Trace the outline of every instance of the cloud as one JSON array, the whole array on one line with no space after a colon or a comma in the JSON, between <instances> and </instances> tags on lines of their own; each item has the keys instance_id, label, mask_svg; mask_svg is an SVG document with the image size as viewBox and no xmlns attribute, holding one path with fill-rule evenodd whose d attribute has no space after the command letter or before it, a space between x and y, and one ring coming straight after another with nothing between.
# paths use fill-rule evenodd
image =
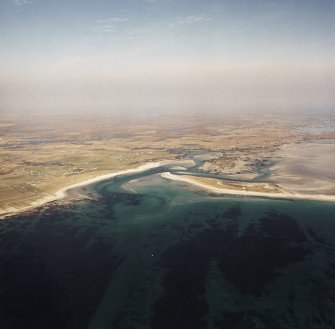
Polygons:
<instances>
[{"instance_id":1,"label":"cloud","mask_svg":"<svg viewBox=\"0 0 335 329\"><path fill-rule=\"evenodd\" d=\"M113 40L126 40L141 39L149 34L153 31L152 27L148 26L142 26L140 27L132 26L131 21L128 17L116 16L106 18L102 19L98 19L96 22L96 25L92 27L92 32L103 33L108 33L113 36Z\"/></svg>"},{"instance_id":2,"label":"cloud","mask_svg":"<svg viewBox=\"0 0 335 329\"><path fill-rule=\"evenodd\" d=\"M200 23L205 22L210 20L210 18L205 16L183 16L179 17L169 25L172 27L179 25L188 25Z\"/></svg>"},{"instance_id":3,"label":"cloud","mask_svg":"<svg viewBox=\"0 0 335 329\"><path fill-rule=\"evenodd\" d=\"M115 16L114 17L110 17L102 19L97 20L97 23L102 24L120 23L123 23L129 21L129 18L125 17L121 17Z\"/></svg>"},{"instance_id":4,"label":"cloud","mask_svg":"<svg viewBox=\"0 0 335 329\"><path fill-rule=\"evenodd\" d=\"M103 25L94 26L92 29L94 32L115 32L117 31L117 27L116 29L115 25L105 24Z\"/></svg>"},{"instance_id":5,"label":"cloud","mask_svg":"<svg viewBox=\"0 0 335 329\"><path fill-rule=\"evenodd\" d=\"M14 0L14 2L16 6L20 6L32 4L32 1L30 0Z\"/></svg>"},{"instance_id":6,"label":"cloud","mask_svg":"<svg viewBox=\"0 0 335 329\"><path fill-rule=\"evenodd\" d=\"M91 30L96 33L104 33L109 35L113 39L109 39L114 41L119 40L119 41L134 40L141 39L147 36L153 32L153 29L150 27L133 27L126 24L106 23L102 23L92 27Z\"/></svg>"},{"instance_id":7,"label":"cloud","mask_svg":"<svg viewBox=\"0 0 335 329\"><path fill-rule=\"evenodd\" d=\"M96 20L96 25L91 29L95 32L115 32L120 30L120 28L124 29L124 24L128 22L129 21L129 17L115 16L111 16L113 17L109 17L101 19Z\"/></svg>"}]
</instances>

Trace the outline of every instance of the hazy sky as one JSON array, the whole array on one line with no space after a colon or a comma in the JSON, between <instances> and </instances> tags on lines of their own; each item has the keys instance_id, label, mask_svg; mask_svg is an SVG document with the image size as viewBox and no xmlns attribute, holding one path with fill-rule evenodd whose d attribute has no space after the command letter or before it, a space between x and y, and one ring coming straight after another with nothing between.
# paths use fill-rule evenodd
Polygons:
<instances>
[{"instance_id":1,"label":"hazy sky","mask_svg":"<svg viewBox=\"0 0 335 329\"><path fill-rule=\"evenodd\" d=\"M95 111L159 113L163 111L185 111L286 110L332 110L335 103L335 0L98 0L0 0L0 113L9 113L14 111L33 112Z\"/></svg>"}]
</instances>

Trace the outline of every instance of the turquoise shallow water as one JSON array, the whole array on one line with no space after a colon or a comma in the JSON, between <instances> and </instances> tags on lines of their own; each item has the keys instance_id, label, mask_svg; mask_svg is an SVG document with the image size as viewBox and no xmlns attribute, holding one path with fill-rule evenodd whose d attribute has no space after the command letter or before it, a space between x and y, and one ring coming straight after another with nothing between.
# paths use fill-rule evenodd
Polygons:
<instances>
[{"instance_id":1,"label":"turquoise shallow water","mask_svg":"<svg viewBox=\"0 0 335 329\"><path fill-rule=\"evenodd\" d=\"M148 172L98 183L86 190L98 196L97 200L77 202L70 205L41 209L34 215L21 216L0 222L0 328L88 328L92 329L113 328L242 328L335 328L335 203L273 200L268 199L215 196L182 183L164 180L153 170Z\"/></svg>"}]
</instances>

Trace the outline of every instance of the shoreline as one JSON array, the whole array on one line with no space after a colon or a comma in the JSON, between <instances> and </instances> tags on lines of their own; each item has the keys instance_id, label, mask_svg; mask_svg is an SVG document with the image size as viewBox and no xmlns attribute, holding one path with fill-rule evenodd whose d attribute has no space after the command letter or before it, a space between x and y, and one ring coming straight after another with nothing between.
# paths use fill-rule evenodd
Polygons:
<instances>
[{"instance_id":1,"label":"shoreline","mask_svg":"<svg viewBox=\"0 0 335 329\"><path fill-rule=\"evenodd\" d=\"M28 206L20 208L7 211L2 214L0 212L0 220L17 215L24 212L38 208L52 202L64 199L67 195L68 191L73 189L82 187L113 178L120 175L136 173L141 172L161 166L166 162L164 160L159 162L152 162L146 163L138 167L124 170L91 178L81 182L66 186L56 191L54 194L46 196L38 200L33 202Z\"/></svg>"},{"instance_id":2,"label":"shoreline","mask_svg":"<svg viewBox=\"0 0 335 329\"><path fill-rule=\"evenodd\" d=\"M288 192L284 190L281 192L276 193L272 192L266 192L248 191L236 189L229 189L217 187L201 182L195 180L186 173L183 175L175 175L167 171L160 174L161 177L173 181L181 181L218 194L241 196L258 197L276 199L301 200L327 201L331 202L335 202L335 195L316 194L314 195L301 193L297 192L297 193ZM66 198L69 190L82 187L113 178L120 175L137 173L162 166L166 164L171 164L171 160L161 160L163 161L149 162L137 167L94 177L62 188L56 191L54 194L48 195L33 202L29 205L21 208L9 209L0 214L0 220L33 210L52 202L61 200Z\"/></svg>"},{"instance_id":3,"label":"shoreline","mask_svg":"<svg viewBox=\"0 0 335 329\"><path fill-rule=\"evenodd\" d=\"M297 193L292 194L288 192L273 193L269 192L261 192L238 190L232 190L223 188L219 188L203 183L193 180L192 177L184 177L188 175L174 175L169 172L165 172L160 174L163 178L174 181L178 181L185 182L209 191L220 194L255 197L259 197L275 199L302 200L325 201L330 201L335 202L335 195L324 195L320 194L316 195L312 195Z\"/></svg>"}]
</instances>

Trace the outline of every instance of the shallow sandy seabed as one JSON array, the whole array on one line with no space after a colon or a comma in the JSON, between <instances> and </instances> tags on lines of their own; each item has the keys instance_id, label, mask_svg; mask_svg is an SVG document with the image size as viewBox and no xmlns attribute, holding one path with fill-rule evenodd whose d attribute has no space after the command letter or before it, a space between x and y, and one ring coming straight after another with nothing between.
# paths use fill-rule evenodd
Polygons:
<instances>
[{"instance_id":1,"label":"shallow sandy seabed","mask_svg":"<svg viewBox=\"0 0 335 329\"><path fill-rule=\"evenodd\" d=\"M280 157L278 161L270 170L270 180L274 183L279 185L287 191L308 194L316 194L335 195L335 141L319 141L312 143L304 143L284 145L274 156Z\"/></svg>"}]
</instances>

